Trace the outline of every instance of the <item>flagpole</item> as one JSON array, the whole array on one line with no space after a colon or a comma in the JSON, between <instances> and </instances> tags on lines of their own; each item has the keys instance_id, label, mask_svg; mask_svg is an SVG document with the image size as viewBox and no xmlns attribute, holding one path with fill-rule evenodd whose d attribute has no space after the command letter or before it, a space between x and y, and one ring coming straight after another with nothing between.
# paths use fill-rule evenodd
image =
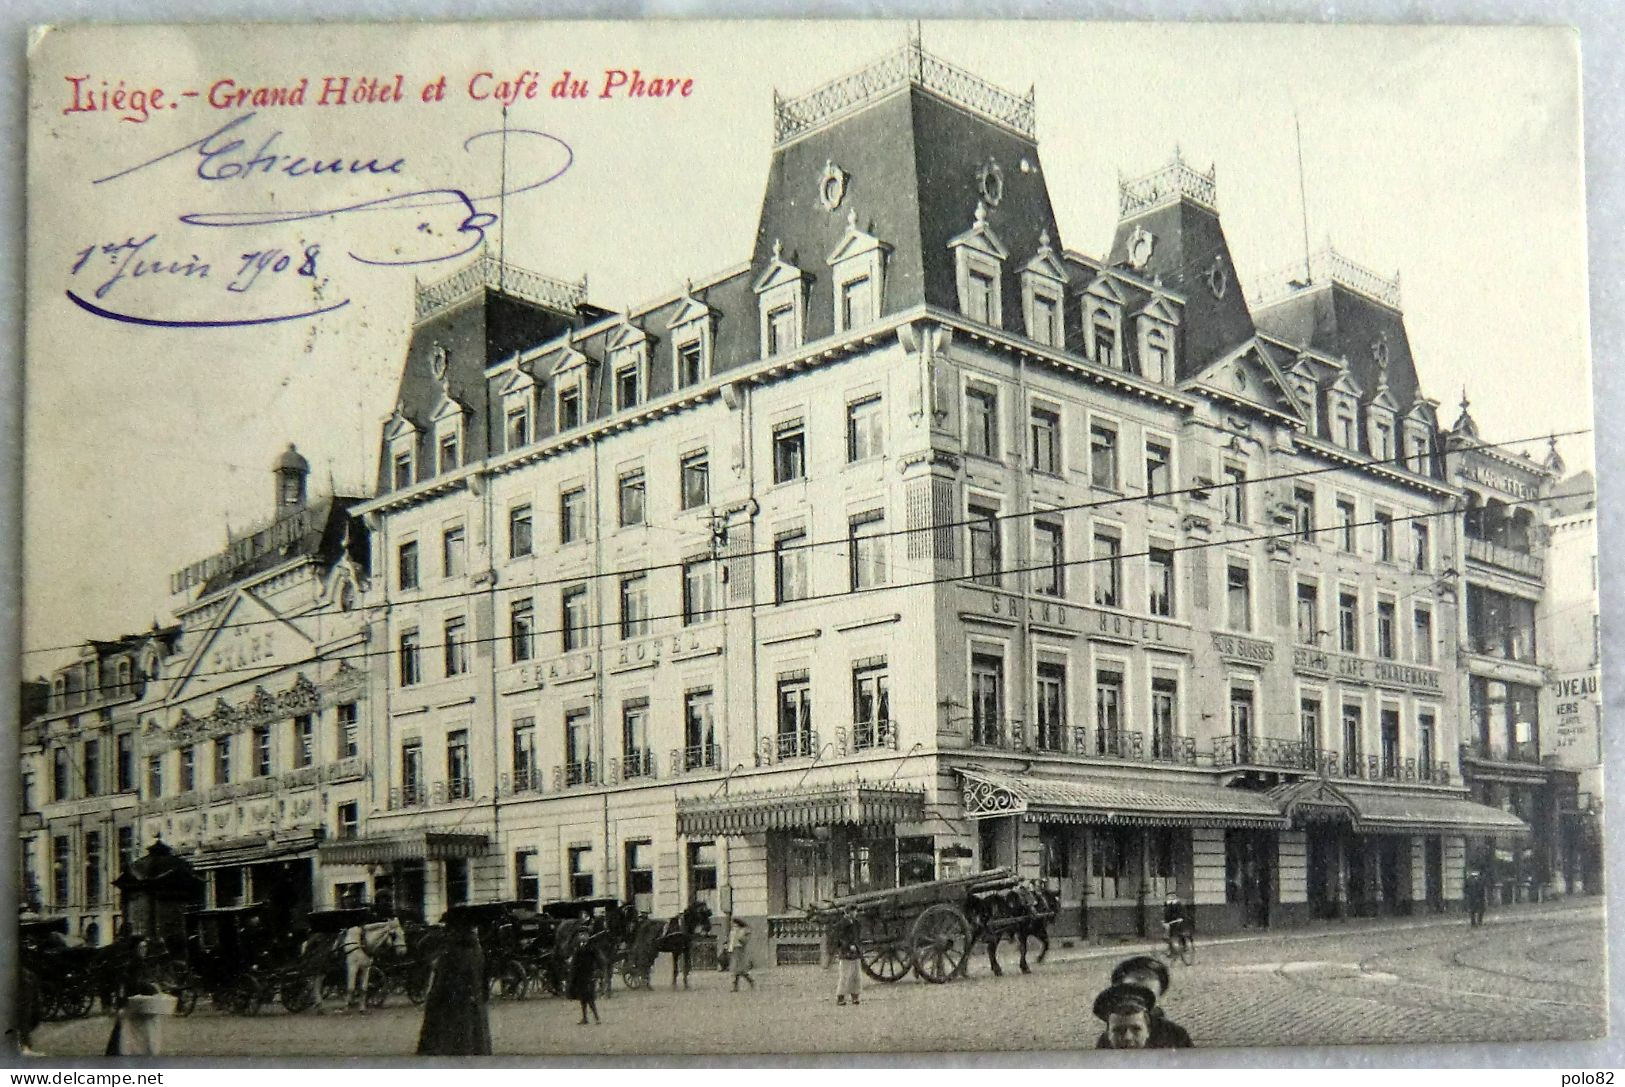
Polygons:
<instances>
[{"instance_id":1,"label":"flagpole","mask_svg":"<svg viewBox=\"0 0 1625 1087\"><path fill-rule=\"evenodd\" d=\"M506 197L506 184L508 153L508 107L505 103L502 108L502 124L498 222L499 228L499 290L505 290Z\"/></svg>"}]
</instances>

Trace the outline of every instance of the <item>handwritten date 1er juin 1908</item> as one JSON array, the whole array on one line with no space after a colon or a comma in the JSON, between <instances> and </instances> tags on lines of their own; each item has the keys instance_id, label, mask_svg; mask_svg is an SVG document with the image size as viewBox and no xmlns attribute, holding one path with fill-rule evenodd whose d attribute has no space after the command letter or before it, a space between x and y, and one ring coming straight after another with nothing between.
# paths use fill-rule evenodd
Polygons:
<instances>
[{"instance_id":1,"label":"handwritten date 1er juin 1908","mask_svg":"<svg viewBox=\"0 0 1625 1087\"><path fill-rule=\"evenodd\" d=\"M211 278L212 266L194 253L181 260L158 254L153 247L159 236L154 233L142 238L89 246L77 252L70 273L77 276L94 264L99 269L110 266L112 272L93 289L94 298L104 299L120 282L145 277L159 277L201 280ZM290 250L270 248L240 254L224 289L236 293L245 293L255 285L263 274L280 275L292 272L300 276L316 278L320 247L317 243ZM106 266L97 258L105 258Z\"/></svg>"}]
</instances>

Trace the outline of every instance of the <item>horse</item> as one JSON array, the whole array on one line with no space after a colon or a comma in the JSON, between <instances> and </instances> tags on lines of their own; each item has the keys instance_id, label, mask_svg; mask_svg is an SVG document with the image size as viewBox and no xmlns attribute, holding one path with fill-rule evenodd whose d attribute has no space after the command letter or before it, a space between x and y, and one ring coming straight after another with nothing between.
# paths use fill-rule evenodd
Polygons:
<instances>
[{"instance_id":1,"label":"horse","mask_svg":"<svg viewBox=\"0 0 1625 1087\"><path fill-rule=\"evenodd\" d=\"M1025 881L1005 891L973 897L970 911L973 925L972 945L980 941L985 942L991 970L995 976L1002 976L1003 971L997 955L998 943L1007 938L1017 943L1020 955L1019 968L1024 975L1031 972L1027 955L1027 941L1036 938L1041 945L1035 961L1042 964L1051 946L1046 923L1058 914L1059 896L1045 887Z\"/></svg>"},{"instance_id":2,"label":"horse","mask_svg":"<svg viewBox=\"0 0 1625 1087\"><path fill-rule=\"evenodd\" d=\"M405 930L398 918L392 917L381 921L349 927L336 934L322 955L324 962L331 962L335 956L344 968L346 1005L365 1009L371 964L375 958L404 956L407 950L407 938Z\"/></svg>"},{"instance_id":3,"label":"horse","mask_svg":"<svg viewBox=\"0 0 1625 1087\"><path fill-rule=\"evenodd\" d=\"M664 922L664 929L655 944L654 956L668 953L672 955L672 988L676 987L680 968L684 989L689 987L692 942L696 931L708 934L712 931L712 915L709 906L702 901L696 900L680 913Z\"/></svg>"}]
</instances>

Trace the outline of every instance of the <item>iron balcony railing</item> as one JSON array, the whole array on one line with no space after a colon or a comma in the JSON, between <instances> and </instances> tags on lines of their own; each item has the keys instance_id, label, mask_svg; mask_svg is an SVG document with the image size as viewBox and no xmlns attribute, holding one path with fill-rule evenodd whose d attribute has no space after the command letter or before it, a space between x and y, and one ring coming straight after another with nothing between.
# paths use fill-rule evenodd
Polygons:
<instances>
[{"instance_id":1,"label":"iron balcony railing","mask_svg":"<svg viewBox=\"0 0 1625 1087\"><path fill-rule=\"evenodd\" d=\"M1496 744L1483 738L1477 738L1462 744L1464 756L1483 760L1516 764L1540 764L1539 746L1537 741L1520 741L1507 744Z\"/></svg>"},{"instance_id":2,"label":"iron balcony railing","mask_svg":"<svg viewBox=\"0 0 1625 1087\"><path fill-rule=\"evenodd\" d=\"M672 767L681 767L682 772L719 769L721 765L720 746L715 744L703 744L674 749L671 754Z\"/></svg>"},{"instance_id":3,"label":"iron balcony railing","mask_svg":"<svg viewBox=\"0 0 1625 1087\"><path fill-rule=\"evenodd\" d=\"M646 748L625 750L619 764L619 775L622 780L635 779L654 779L657 775L653 750Z\"/></svg>"},{"instance_id":4,"label":"iron balcony railing","mask_svg":"<svg viewBox=\"0 0 1625 1087\"><path fill-rule=\"evenodd\" d=\"M596 764L591 759L567 763L562 766L554 766L553 773L556 787L561 788L581 787L599 783Z\"/></svg>"},{"instance_id":5,"label":"iron balcony railing","mask_svg":"<svg viewBox=\"0 0 1625 1087\"><path fill-rule=\"evenodd\" d=\"M884 719L853 722L851 734L853 751L858 751L884 747L895 750L897 746L896 724L893 720Z\"/></svg>"},{"instance_id":6,"label":"iron balcony railing","mask_svg":"<svg viewBox=\"0 0 1625 1087\"><path fill-rule=\"evenodd\" d=\"M389 799L389 808L393 810L426 806L429 801L429 790L426 784L414 782L390 790Z\"/></svg>"},{"instance_id":7,"label":"iron balcony railing","mask_svg":"<svg viewBox=\"0 0 1625 1087\"><path fill-rule=\"evenodd\" d=\"M1246 766L1309 771L1319 769L1318 753L1312 745L1300 740L1287 740L1238 734L1216 737L1213 743L1213 762L1216 767Z\"/></svg>"},{"instance_id":8,"label":"iron balcony railing","mask_svg":"<svg viewBox=\"0 0 1625 1087\"><path fill-rule=\"evenodd\" d=\"M1196 745L1194 737L1173 735L1154 731L1151 735L1151 744L1150 761L1189 765L1196 763Z\"/></svg>"},{"instance_id":9,"label":"iron balcony railing","mask_svg":"<svg viewBox=\"0 0 1625 1087\"><path fill-rule=\"evenodd\" d=\"M1095 730L1093 752L1096 756L1124 759L1139 760L1143 759L1143 737L1141 733L1117 728L1102 727Z\"/></svg>"},{"instance_id":10,"label":"iron balcony railing","mask_svg":"<svg viewBox=\"0 0 1625 1087\"><path fill-rule=\"evenodd\" d=\"M1516 573L1528 577L1538 579L1543 576L1544 562L1542 557L1488 540L1466 536L1466 552L1469 559Z\"/></svg>"}]
</instances>

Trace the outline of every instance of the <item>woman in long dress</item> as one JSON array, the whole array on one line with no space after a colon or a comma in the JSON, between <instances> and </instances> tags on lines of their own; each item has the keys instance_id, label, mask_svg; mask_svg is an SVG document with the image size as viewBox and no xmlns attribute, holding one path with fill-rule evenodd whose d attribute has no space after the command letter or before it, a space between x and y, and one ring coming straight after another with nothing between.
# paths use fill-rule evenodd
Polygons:
<instances>
[{"instance_id":1,"label":"woman in long dress","mask_svg":"<svg viewBox=\"0 0 1625 1087\"><path fill-rule=\"evenodd\" d=\"M417 1051L418 1055L453 1056L492 1054L492 1044L488 1014L484 955L476 933L471 927L452 928L447 947L436 962L425 1004Z\"/></svg>"}]
</instances>

